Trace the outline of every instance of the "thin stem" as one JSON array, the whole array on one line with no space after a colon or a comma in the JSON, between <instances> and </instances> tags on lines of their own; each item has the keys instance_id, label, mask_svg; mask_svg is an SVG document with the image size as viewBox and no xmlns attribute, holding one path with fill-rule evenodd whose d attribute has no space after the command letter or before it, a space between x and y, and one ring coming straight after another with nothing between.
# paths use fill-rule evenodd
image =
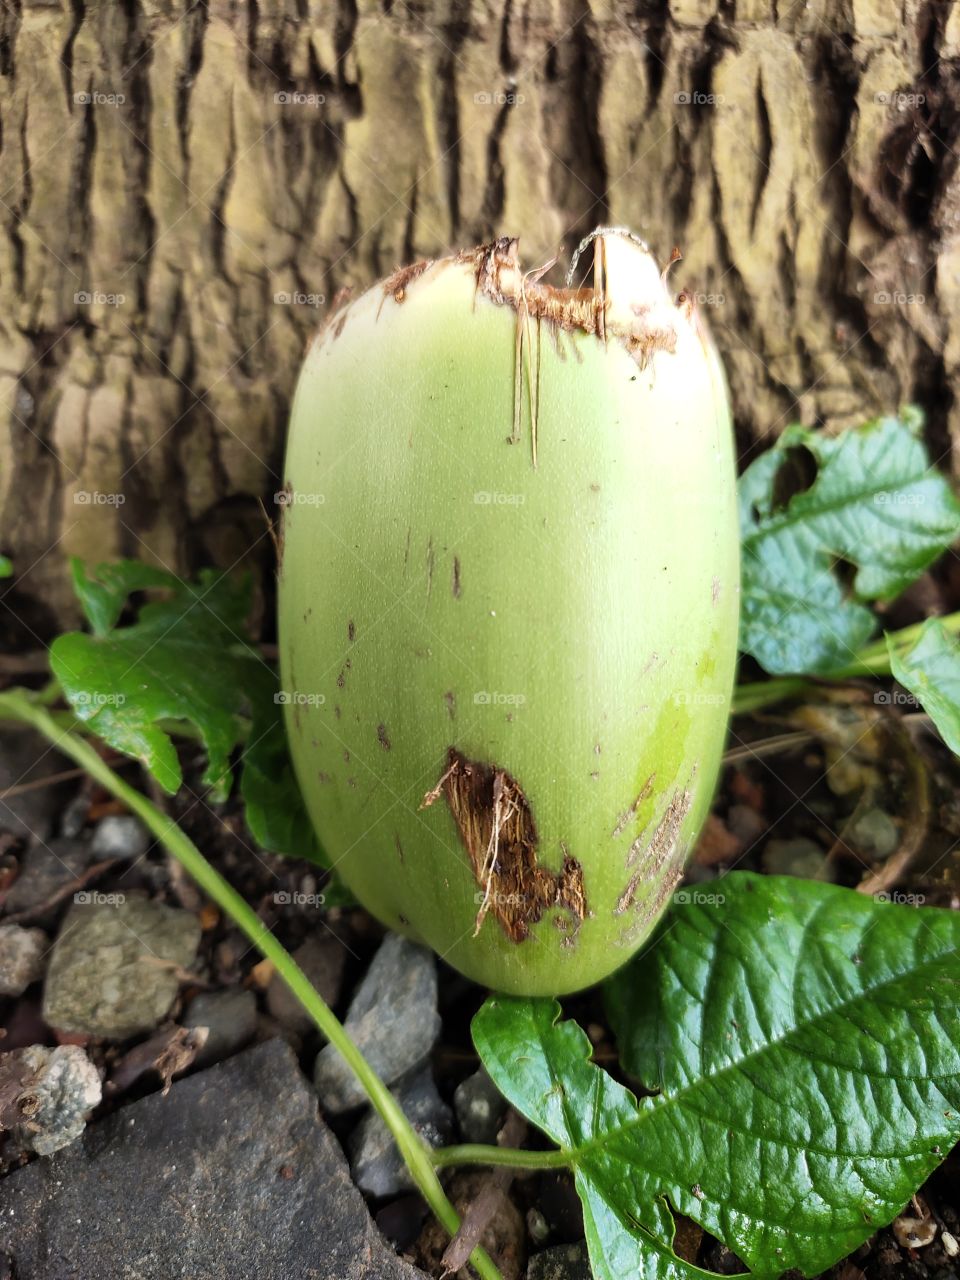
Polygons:
<instances>
[{"instance_id":1,"label":"thin stem","mask_svg":"<svg viewBox=\"0 0 960 1280\"><path fill-rule=\"evenodd\" d=\"M860 678L881 678L891 675L891 664L888 641L898 650L907 648L917 640L925 624L921 622L889 633L861 649L850 663L813 679L797 676L775 677L769 680L739 684L734 691L733 714L748 714L810 690L817 681L832 682ZM938 618L939 623L951 634L960 635L960 612Z\"/></svg>"},{"instance_id":2,"label":"thin stem","mask_svg":"<svg viewBox=\"0 0 960 1280\"><path fill-rule=\"evenodd\" d=\"M420 1192L442 1225L453 1235L459 1228L459 1218L438 1180L428 1148L413 1129L397 1102L294 960L247 903L210 864L176 822L157 808L147 797L128 784L103 761L91 744L60 726L57 720L25 691L11 690L0 693L0 718L11 718L31 725L135 813L216 904L244 932L254 946L274 964L277 973L296 996L328 1041L335 1045L357 1077L369 1099L386 1124ZM469 1258L482 1280L501 1280L499 1271L485 1251L477 1248Z\"/></svg>"},{"instance_id":3,"label":"thin stem","mask_svg":"<svg viewBox=\"0 0 960 1280\"><path fill-rule=\"evenodd\" d=\"M570 1167L574 1158L571 1152L563 1149L551 1151L535 1151L479 1144L460 1144L430 1150L428 1154L434 1166L440 1168L455 1165L475 1165L498 1166L521 1169L545 1169Z\"/></svg>"}]
</instances>

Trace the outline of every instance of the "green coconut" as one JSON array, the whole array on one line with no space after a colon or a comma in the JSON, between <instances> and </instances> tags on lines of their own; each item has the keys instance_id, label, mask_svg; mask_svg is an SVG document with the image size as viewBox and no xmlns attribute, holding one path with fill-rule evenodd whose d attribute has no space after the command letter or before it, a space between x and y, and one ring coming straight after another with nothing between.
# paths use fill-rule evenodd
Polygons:
<instances>
[{"instance_id":1,"label":"green coconut","mask_svg":"<svg viewBox=\"0 0 960 1280\"><path fill-rule=\"evenodd\" d=\"M278 626L288 729L298 778L317 833L333 865L357 898L386 926L425 943L468 977L499 990L524 994L563 994L603 979L639 948L670 901L709 807L721 759L736 660L739 566L731 419L723 369L691 298L674 298L647 247L622 230L596 232L591 287L558 289L542 283L545 269L523 272L514 239L407 268L333 311L307 351L292 410L285 474Z\"/></svg>"}]
</instances>

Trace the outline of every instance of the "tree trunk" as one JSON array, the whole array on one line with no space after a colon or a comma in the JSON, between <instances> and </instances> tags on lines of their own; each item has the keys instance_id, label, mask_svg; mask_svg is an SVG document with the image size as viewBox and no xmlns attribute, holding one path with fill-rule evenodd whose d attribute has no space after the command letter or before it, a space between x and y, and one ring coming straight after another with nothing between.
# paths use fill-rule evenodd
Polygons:
<instances>
[{"instance_id":1,"label":"tree trunk","mask_svg":"<svg viewBox=\"0 0 960 1280\"><path fill-rule=\"evenodd\" d=\"M697 292L726 359L743 448L767 440L791 420L844 425L915 399L929 411L931 439L940 454L960 437L960 410L949 389L960 362L960 188L957 171L960 3L877 0L401 0L211 0L207 3L22 0L0 16L0 343L0 550L12 556L20 576L6 602L40 636L71 617L66 554L93 561L131 554L186 572L204 563L269 565L270 541L258 501L279 489L284 420L305 340L319 320L318 296L365 284L405 262L502 234L520 234L524 261L532 267L570 249L597 222L632 225L665 261L675 244L685 253L671 278Z\"/></svg>"}]
</instances>

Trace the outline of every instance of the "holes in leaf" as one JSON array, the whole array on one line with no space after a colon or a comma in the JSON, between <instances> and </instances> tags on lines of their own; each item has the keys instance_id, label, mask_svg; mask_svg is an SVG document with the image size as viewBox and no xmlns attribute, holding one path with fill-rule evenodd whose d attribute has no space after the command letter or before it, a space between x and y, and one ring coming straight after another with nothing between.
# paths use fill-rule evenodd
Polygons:
<instances>
[{"instance_id":1,"label":"holes in leaf","mask_svg":"<svg viewBox=\"0 0 960 1280\"><path fill-rule=\"evenodd\" d=\"M784 510L795 497L811 488L817 478L818 466L816 458L806 446L798 445L787 449L784 454L784 459L773 480L770 507L771 515Z\"/></svg>"}]
</instances>

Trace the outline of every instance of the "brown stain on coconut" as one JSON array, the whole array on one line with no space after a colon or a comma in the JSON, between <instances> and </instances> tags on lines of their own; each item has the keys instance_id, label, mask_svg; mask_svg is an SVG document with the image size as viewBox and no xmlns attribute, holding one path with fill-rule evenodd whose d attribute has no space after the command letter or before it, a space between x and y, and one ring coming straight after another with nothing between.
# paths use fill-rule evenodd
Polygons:
<instances>
[{"instance_id":1,"label":"brown stain on coconut","mask_svg":"<svg viewBox=\"0 0 960 1280\"><path fill-rule=\"evenodd\" d=\"M408 286L432 265L432 260L424 259L408 266L399 268L382 282L382 288L384 297L378 310L378 317L383 305L383 300L392 296L396 303L402 304L405 299Z\"/></svg>"},{"instance_id":2,"label":"brown stain on coconut","mask_svg":"<svg viewBox=\"0 0 960 1280\"><path fill-rule=\"evenodd\" d=\"M636 863L642 851L643 855L623 891L614 910L614 915L619 916L634 908L637 917L622 937L623 942L657 917L682 877L686 855L686 846L680 839L680 829L692 805L692 795L689 786L675 791L645 850L642 850L642 835L634 842L627 856L627 868ZM657 885L653 894L636 904L637 891L643 882Z\"/></svg>"},{"instance_id":3,"label":"brown stain on coconut","mask_svg":"<svg viewBox=\"0 0 960 1280\"><path fill-rule=\"evenodd\" d=\"M656 320L650 305L633 306L630 322L613 321L607 316L608 304L605 288L558 288L542 283L540 277L552 263L539 270L523 272L519 260L519 242L517 238L502 237L490 244L478 247L473 254L477 290L499 305L509 305L517 311L518 323L528 318L547 321L555 331L580 332L605 340L613 338L619 341L641 369L645 368L652 356L658 351L675 352L678 334L675 325Z\"/></svg>"},{"instance_id":4,"label":"brown stain on coconut","mask_svg":"<svg viewBox=\"0 0 960 1280\"><path fill-rule=\"evenodd\" d=\"M474 936L478 933L488 912L495 917L507 938L518 944L528 939L531 926L539 922L545 912L557 907L566 912L571 926L571 942L587 913L582 867L564 848L562 869L557 873L538 864L538 839L533 816L519 783L502 768L469 760L450 747L446 769L436 786L425 795L420 808L428 808L443 794L456 823L482 897L477 914Z\"/></svg>"}]
</instances>

